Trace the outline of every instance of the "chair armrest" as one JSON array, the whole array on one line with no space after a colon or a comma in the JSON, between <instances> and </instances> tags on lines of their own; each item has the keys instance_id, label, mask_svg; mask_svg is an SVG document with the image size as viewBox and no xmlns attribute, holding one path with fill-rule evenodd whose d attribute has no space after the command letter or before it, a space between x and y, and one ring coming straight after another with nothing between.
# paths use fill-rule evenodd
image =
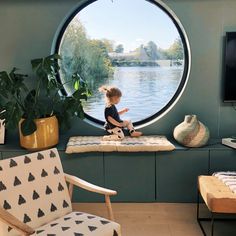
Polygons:
<instances>
[{"instance_id":1,"label":"chair armrest","mask_svg":"<svg viewBox=\"0 0 236 236\"><path fill-rule=\"evenodd\" d=\"M14 229L15 229L21 233L21 234L26 235L30 235L34 233L36 231L29 226L19 220L14 216L7 211L0 207L0 221L4 222L5 223Z\"/></svg>"},{"instance_id":2,"label":"chair armrest","mask_svg":"<svg viewBox=\"0 0 236 236\"><path fill-rule=\"evenodd\" d=\"M117 193L117 192L113 190L108 189L94 185L79 178L78 177L67 174L65 174L65 177L66 181L73 185L77 186L83 189L87 190L91 192L93 192L110 196L118 194Z\"/></svg>"}]
</instances>

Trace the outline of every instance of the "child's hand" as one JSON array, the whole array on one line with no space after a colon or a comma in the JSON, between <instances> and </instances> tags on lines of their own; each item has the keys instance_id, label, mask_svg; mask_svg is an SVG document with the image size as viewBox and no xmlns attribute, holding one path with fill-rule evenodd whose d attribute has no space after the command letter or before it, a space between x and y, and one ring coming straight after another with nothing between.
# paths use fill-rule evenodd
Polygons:
<instances>
[{"instance_id":1,"label":"child's hand","mask_svg":"<svg viewBox=\"0 0 236 236\"><path fill-rule=\"evenodd\" d=\"M121 111L124 113L128 112L129 110L129 108L125 108Z\"/></svg>"},{"instance_id":2,"label":"child's hand","mask_svg":"<svg viewBox=\"0 0 236 236\"><path fill-rule=\"evenodd\" d=\"M119 113L121 115L129 111L129 109L127 108L125 108L121 110L117 113Z\"/></svg>"}]
</instances>

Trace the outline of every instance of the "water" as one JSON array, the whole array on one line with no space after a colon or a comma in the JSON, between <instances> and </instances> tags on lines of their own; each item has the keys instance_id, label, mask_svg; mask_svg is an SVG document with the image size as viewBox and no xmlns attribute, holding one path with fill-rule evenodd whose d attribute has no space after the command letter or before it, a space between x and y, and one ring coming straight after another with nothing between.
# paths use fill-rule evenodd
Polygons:
<instances>
[{"instance_id":1,"label":"water","mask_svg":"<svg viewBox=\"0 0 236 236\"><path fill-rule=\"evenodd\" d=\"M106 81L106 85L114 85L121 89L123 95L120 102L117 106L118 110L126 107L130 109L127 113L121 116L122 119L130 119L134 122L142 120L156 113L164 107L174 95L178 87L182 77L183 69L182 67L116 67L113 78L108 78ZM104 108L105 104L104 95L99 93L97 90L100 85L98 85L93 94L84 105L84 109L87 114L100 120L104 120Z\"/></svg>"}]
</instances>

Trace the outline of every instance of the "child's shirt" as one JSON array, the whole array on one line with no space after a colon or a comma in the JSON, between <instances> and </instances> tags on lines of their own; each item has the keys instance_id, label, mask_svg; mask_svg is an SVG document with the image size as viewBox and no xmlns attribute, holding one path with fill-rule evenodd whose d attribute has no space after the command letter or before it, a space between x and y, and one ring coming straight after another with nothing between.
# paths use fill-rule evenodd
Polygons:
<instances>
[{"instance_id":1,"label":"child's shirt","mask_svg":"<svg viewBox=\"0 0 236 236\"><path fill-rule=\"evenodd\" d=\"M104 113L106 121L105 126L104 125L105 129L112 129L116 127L116 126L109 122L108 120L108 116L110 116L118 122L123 122L120 118L120 116L115 105L110 105L112 106L107 106L105 109Z\"/></svg>"}]
</instances>

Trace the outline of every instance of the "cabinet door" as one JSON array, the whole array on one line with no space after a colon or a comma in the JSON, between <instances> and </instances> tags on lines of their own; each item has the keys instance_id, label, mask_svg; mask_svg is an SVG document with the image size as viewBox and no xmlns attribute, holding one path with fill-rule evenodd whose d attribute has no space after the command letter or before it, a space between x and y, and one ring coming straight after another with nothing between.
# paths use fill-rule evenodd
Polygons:
<instances>
[{"instance_id":1,"label":"cabinet door","mask_svg":"<svg viewBox=\"0 0 236 236\"><path fill-rule=\"evenodd\" d=\"M210 150L210 174L211 174L217 171L236 171L236 150L234 149L224 149L220 150Z\"/></svg>"},{"instance_id":2,"label":"cabinet door","mask_svg":"<svg viewBox=\"0 0 236 236\"><path fill-rule=\"evenodd\" d=\"M64 152L59 152L61 159L63 167L65 173L69 174L74 175L84 180L99 186L104 186L103 167L103 154L101 153L96 153L74 154L67 154ZM78 187L74 187L73 196L73 202L100 202L104 201L104 196L94 193L89 192L85 190L79 189Z\"/></svg>"},{"instance_id":3,"label":"cabinet door","mask_svg":"<svg viewBox=\"0 0 236 236\"><path fill-rule=\"evenodd\" d=\"M118 193L116 197L112 197L112 201L137 202L149 202L155 200L155 153L104 153L105 183L106 187L116 190Z\"/></svg>"},{"instance_id":4,"label":"cabinet door","mask_svg":"<svg viewBox=\"0 0 236 236\"><path fill-rule=\"evenodd\" d=\"M29 153L29 151L25 150L21 150L17 151L3 151L2 154L2 158L5 159L14 157L24 155Z\"/></svg>"},{"instance_id":5,"label":"cabinet door","mask_svg":"<svg viewBox=\"0 0 236 236\"><path fill-rule=\"evenodd\" d=\"M162 202L196 202L197 190L197 179L199 175L204 175L208 174L208 166L209 158L208 151L192 150L187 151L178 151L162 153L156 153L156 191L157 191L156 195L157 201Z\"/></svg>"}]
</instances>

